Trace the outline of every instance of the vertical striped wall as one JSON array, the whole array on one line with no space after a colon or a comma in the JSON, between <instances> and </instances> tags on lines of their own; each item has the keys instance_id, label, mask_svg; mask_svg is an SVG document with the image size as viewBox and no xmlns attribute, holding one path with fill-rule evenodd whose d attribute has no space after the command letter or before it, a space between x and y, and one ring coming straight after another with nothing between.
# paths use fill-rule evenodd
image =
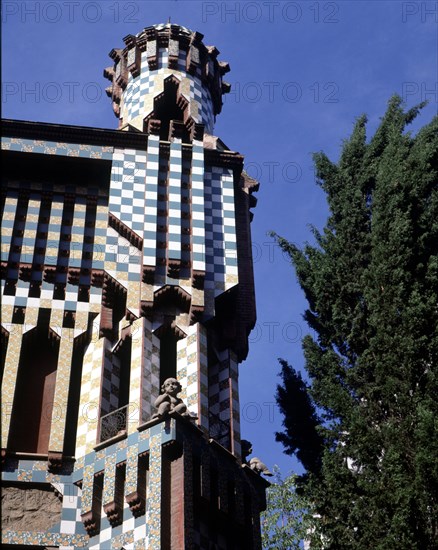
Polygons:
<instances>
[{"instance_id":1,"label":"vertical striped wall","mask_svg":"<svg viewBox=\"0 0 438 550\"><path fill-rule=\"evenodd\" d=\"M102 270L126 290L126 310L131 313L132 354L130 401L137 410L129 413L137 424L146 421L154 411L153 402L159 392L159 339L153 334L161 320L140 320L142 303L153 304L155 294L163 284L179 285L191 295L192 304L204 311L207 316L214 316L214 298L238 283L233 173L231 169L205 166L203 143L194 139L190 157L184 157L181 139L173 138L167 157L161 153L158 136L148 135L146 151L117 148L111 151L102 147L101 158L112 158L111 178L106 200L104 190L99 189L72 194L72 189L59 185L42 194L42 188L35 184L29 193L15 182L6 198L2 222L3 226L2 259L9 262L9 277L17 277L16 293L2 296L5 307L25 307L25 324L19 329L25 333L36 326L39 307L52 309L51 327L61 339L61 359L56 399L65 396L69 382L73 339L88 329L88 314L98 315L103 291L92 284L91 275L82 275L83 270ZM118 405L118 358L111 353L119 338L112 342L98 334L99 321L95 317L91 338L84 355L80 407L87 412L79 417L77 452L85 453L98 439L98 416L114 410ZM178 372L189 409L199 417L198 424L208 431L208 386L205 330L202 325L191 325L189 317L181 312L175 322L188 337L178 340ZM163 269L164 261L179 263L188 259L191 274L205 273L205 289L200 291L185 278L170 278ZM36 272L29 281L23 278L15 265L39 263L61 269L51 277ZM53 149L29 140L5 140L4 148L39 152ZM60 450L65 417L57 424L50 445ZM78 316L73 329L63 328L64 318L69 311ZM34 276L41 287L39 296L28 296ZM14 381L13 353L10 348L7 357L7 370ZM80 302L78 285L88 288L88 299ZM154 282L144 277L143 268L155 270ZM88 150L72 145L83 156L95 154L92 147ZM237 421L238 405L234 398L233 418ZM68 148L60 147L56 154L68 154ZM64 289L64 294L54 293L56 286ZM237 397L237 379L233 391ZM114 220L108 228L109 216Z\"/></svg>"}]
</instances>

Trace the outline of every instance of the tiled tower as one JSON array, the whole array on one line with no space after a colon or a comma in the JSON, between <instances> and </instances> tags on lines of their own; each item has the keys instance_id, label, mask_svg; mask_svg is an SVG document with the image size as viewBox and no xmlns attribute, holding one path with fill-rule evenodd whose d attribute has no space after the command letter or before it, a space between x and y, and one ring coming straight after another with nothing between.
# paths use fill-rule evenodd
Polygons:
<instances>
[{"instance_id":1,"label":"tiled tower","mask_svg":"<svg viewBox=\"0 0 438 550\"><path fill-rule=\"evenodd\" d=\"M265 481L242 460L239 411L238 364L247 356L248 336L255 323L255 310L250 228L256 183L243 172L243 156L230 150L213 133L213 124L229 86L221 79L230 67L217 59L218 49L203 45L201 34L176 25L156 25L124 38L125 47L109 52L115 64L104 71L111 84L107 91L120 124L118 131L4 120L2 145L5 170L2 201L2 385L3 543L9 548L176 549L261 549L259 515L264 506ZM165 379L177 378L185 414L170 410L158 416L155 404Z\"/></svg>"}]
</instances>

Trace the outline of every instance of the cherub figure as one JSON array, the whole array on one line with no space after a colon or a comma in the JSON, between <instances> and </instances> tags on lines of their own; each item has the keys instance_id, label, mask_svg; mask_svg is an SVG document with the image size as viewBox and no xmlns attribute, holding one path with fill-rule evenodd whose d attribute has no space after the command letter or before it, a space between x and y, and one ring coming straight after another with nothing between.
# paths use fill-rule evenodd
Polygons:
<instances>
[{"instance_id":1,"label":"cherub figure","mask_svg":"<svg viewBox=\"0 0 438 550\"><path fill-rule=\"evenodd\" d=\"M248 464L247 457L253 452L252 448L252 444L249 440L242 439L241 442L241 448L242 460L244 464Z\"/></svg>"},{"instance_id":2,"label":"cherub figure","mask_svg":"<svg viewBox=\"0 0 438 550\"><path fill-rule=\"evenodd\" d=\"M243 463L248 465L254 471L260 475L261 474L267 476L271 476L273 475L266 466L259 458L255 457L251 458L248 462L247 457L253 452L252 447L252 443L247 440L243 439L241 440L242 458Z\"/></svg>"},{"instance_id":3,"label":"cherub figure","mask_svg":"<svg viewBox=\"0 0 438 550\"><path fill-rule=\"evenodd\" d=\"M258 458L254 457L250 459L249 464L250 468L258 474L262 474L266 476L273 476L272 472L270 472L266 465Z\"/></svg>"},{"instance_id":4,"label":"cherub figure","mask_svg":"<svg viewBox=\"0 0 438 550\"><path fill-rule=\"evenodd\" d=\"M183 416L191 416L181 398L176 395L182 391L181 384L174 378L167 378L164 382L161 388L162 394L158 396L154 403L156 408L158 409L156 413L151 418L160 418L172 411L176 411Z\"/></svg>"}]
</instances>

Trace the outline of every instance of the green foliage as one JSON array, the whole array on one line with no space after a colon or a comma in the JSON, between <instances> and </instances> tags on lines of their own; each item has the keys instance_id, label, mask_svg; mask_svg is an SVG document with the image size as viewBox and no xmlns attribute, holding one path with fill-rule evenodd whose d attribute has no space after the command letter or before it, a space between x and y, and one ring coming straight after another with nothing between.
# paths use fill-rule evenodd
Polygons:
<instances>
[{"instance_id":1,"label":"green foliage","mask_svg":"<svg viewBox=\"0 0 438 550\"><path fill-rule=\"evenodd\" d=\"M286 454L296 454L308 472L319 472L323 443L322 437L317 433L318 418L313 404L309 396L307 387L300 374L290 367L284 360L279 359L282 369L281 374L283 386L278 385L276 399L284 419L283 424L286 432L276 434L276 440L282 442L286 449Z\"/></svg>"},{"instance_id":2,"label":"green foliage","mask_svg":"<svg viewBox=\"0 0 438 550\"><path fill-rule=\"evenodd\" d=\"M309 473L303 480L305 495L320 516L315 526L327 549L427 550L438 547L438 401L438 116L413 136L404 130L421 109L421 105L405 113L400 97L393 97L375 135L367 142L365 117L359 118L349 139L345 141L339 162L333 163L321 152L314 156L319 183L326 194L330 215L323 233L314 230L317 246L306 245L302 250L274 233L279 246L289 254L309 305L304 317L318 338L304 337L303 347L310 384L307 388L307 405L301 409L281 407L290 399L302 398L302 388L287 386L284 369L295 378L293 368L283 365L283 385L278 393L278 402L285 416L285 432L279 436L287 452L296 454ZM303 438L294 431L300 422L311 427L312 437ZM311 465L302 459L311 452ZM321 446L315 445L316 433L322 440Z\"/></svg>"},{"instance_id":3,"label":"green foliage","mask_svg":"<svg viewBox=\"0 0 438 550\"><path fill-rule=\"evenodd\" d=\"M261 515L262 533L262 545L264 550L272 550L276 549L289 550L302 549L302 539L308 538L313 521L312 512L305 498L297 489L297 476L293 474L282 480L278 466L274 470L274 481L267 491L267 510Z\"/></svg>"}]
</instances>

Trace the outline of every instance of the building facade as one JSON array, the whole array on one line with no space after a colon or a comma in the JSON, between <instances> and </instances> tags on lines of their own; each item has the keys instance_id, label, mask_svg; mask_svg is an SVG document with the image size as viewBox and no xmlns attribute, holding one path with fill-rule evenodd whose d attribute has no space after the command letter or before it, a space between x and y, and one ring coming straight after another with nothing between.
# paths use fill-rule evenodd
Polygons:
<instances>
[{"instance_id":1,"label":"building facade","mask_svg":"<svg viewBox=\"0 0 438 550\"><path fill-rule=\"evenodd\" d=\"M107 92L118 120L118 130L6 120L3 124L2 149L3 167L1 275L2 283L2 542L7 548L178 549L261 549L259 513L264 509L266 481L242 457L239 409L238 366L248 353L248 335L256 322L250 228L257 183L243 172L243 156L230 150L213 134L214 122L229 86L221 79L230 67L218 59L218 49L203 45L202 35L177 25L154 25L124 39L124 47L109 52L114 64L103 72L110 82ZM176 390L164 384L168 379L177 379Z\"/></svg>"}]
</instances>

